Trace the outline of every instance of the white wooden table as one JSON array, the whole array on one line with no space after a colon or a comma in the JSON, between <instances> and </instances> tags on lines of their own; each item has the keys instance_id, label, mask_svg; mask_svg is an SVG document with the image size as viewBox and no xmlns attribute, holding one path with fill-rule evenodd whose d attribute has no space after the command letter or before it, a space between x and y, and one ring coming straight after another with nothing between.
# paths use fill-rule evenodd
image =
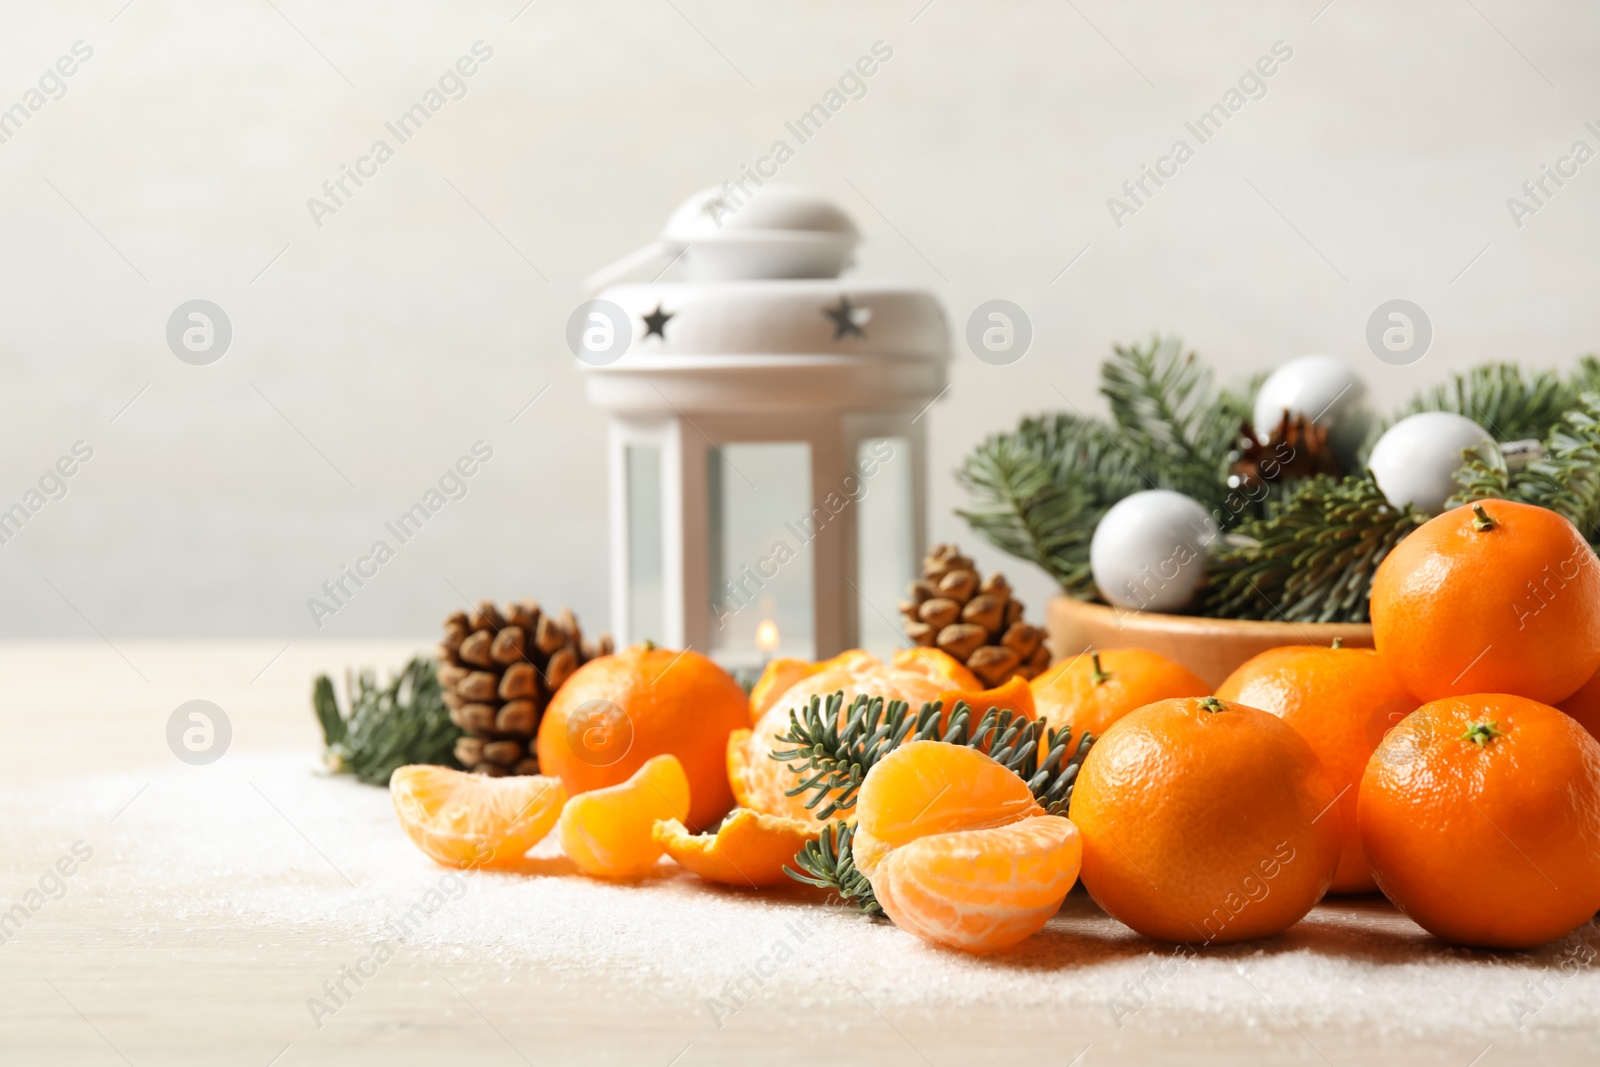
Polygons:
<instances>
[{"instance_id":1,"label":"white wooden table","mask_svg":"<svg viewBox=\"0 0 1600 1067\"><path fill-rule=\"evenodd\" d=\"M375 963L385 926L438 885L440 874L397 831L382 791L316 774L317 731L307 702L312 675L352 664L400 665L413 645L117 644L0 646L5 745L0 745L0 907L14 918L0 927L0 1064L240 1064L628 1063L663 1067L718 1062L935 1064L1277 1063L1494 1065L1521 1062L1594 1064L1600 1044L1600 968L1561 964L1600 949L1595 927L1532 955L1448 950L1378 900L1326 903L1287 936L1171 965L1169 949L1135 938L1076 893L1047 929L1013 954L978 962L930 948L894 929L782 894L760 897L713 889L669 867L639 887L591 883L542 847L519 874L478 878ZM234 735L228 753L209 767L181 764L166 747L166 720L181 702L211 699L228 713ZM308 1005L353 968L371 971L326 1015ZM56 867L80 840L93 856Z\"/></svg>"}]
</instances>

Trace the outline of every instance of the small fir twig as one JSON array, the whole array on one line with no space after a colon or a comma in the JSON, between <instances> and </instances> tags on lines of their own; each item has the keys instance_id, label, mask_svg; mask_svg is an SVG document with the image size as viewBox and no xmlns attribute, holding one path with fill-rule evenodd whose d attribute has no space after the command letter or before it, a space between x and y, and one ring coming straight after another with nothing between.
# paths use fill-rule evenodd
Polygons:
<instances>
[{"instance_id":1,"label":"small fir twig","mask_svg":"<svg viewBox=\"0 0 1600 1067\"><path fill-rule=\"evenodd\" d=\"M351 773L368 784L386 785L393 771L404 764L421 763L458 767L452 748L463 731L450 720L433 660L416 656L383 687L379 687L372 669L361 669L353 679L347 674L345 686L349 704L348 712L341 710L332 681L327 675L319 675L314 682L312 704L324 734L326 763L334 773Z\"/></svg>"},{"instance_id":2,"label":"small fir twig","mask_svg":"<svg viewBox=\"0 0 1600 1067\"><path fill-rule=\"evenodd\" d=\"M1066 816L1073 789L1084 760L1097 737L1087 731L1080 735L1076 744L1072 744L1072 729L1046 730L1046 752L1031 775L1025 775L1025 779L1036 799L1044 808L1047 814Z\"/></svg>"},{"instance_id":3,"label":"small fir twig","mask_svg":"<svg viewBox=\"0 0 1600 1067\"><path fill-rule=\"evenodd\" d=\"M819 819L854 808L859 788L868 771L888 752L909 740L936 740L980 749L1021 777L1047 814L1065 816L1082 762L1094 743L1094 736L1086 732L1073 745L1071 729L1049 730L1042 721L1025 719L1008 710L990 708L974 725L970 705L960 700L953 708L949 726L942 730L942 704L926 703L914 717L905 701L857 696L841 725L842 690L823 700L814 696L807 708L790 710L790 729L779 738L797 747L772 751L769 757L786 762L802 781L786 795L811 794L805 803L809 809L822 805ZM868 915L882 914L868 878L856 868L851 850L854 825L837 819L824 827L817 841L807 843L795 857L795 869L785 866L789 878L830 890ZM1043 758L1038 758L1041 737L1045 741Z\"/></svg>"},{"instance_id":4,"label":"small fir twig","mask_svg":"<svg viewBox=\"0 0 1600 1067\"><path fill-rule=\"evenodd\" d=\"M1042 720L1023 717L1012 711L992 707L974 721L974 709L965 700L956 702L946 724L941 702L927 703L914 715L906 702L859 695L842 715L843 691L837 691L826 698L815 697L803 708L791 709L789 727L777 740L794 747L772 749L768 757L786 763L798 781L785 795L806 797L803 803L823 820L854 808L861 785L870 769L893 749L910 740L934 740L980 749L1024 780L1048 814L1064 813L1081 765L1094 740L1087 732L1074 746L1070 729L1050 730Z\"/></svg>"},{"instance_id":5,"label":"small fir twig","mask_svg":"<svg viewBox=\"0 0 1600 1067\"><path fill-rule=\"evenodd\" d=\"M883 914L868 878L855 867L851 848L854 831L853 824L840 820L825 825L816 841L807 842L794 859L799 871L785 865L784 872L793 879L834 892L845 903L855 905L861 912L875 917Z\"/></svg>"}]
</instances>

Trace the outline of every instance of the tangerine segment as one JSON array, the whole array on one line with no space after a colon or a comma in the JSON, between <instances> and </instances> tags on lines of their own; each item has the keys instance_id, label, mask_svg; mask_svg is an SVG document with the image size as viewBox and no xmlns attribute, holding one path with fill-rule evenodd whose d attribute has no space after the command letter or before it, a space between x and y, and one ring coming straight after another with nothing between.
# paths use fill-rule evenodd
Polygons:
<instances>
[{"instance_id":1,"label":"tangerine segment","mask_svg":"<svg viewBox=\"0 0 1600 1067\"><path fill-rule=\"evenodd\" d=\"M740 809L732 813L715 834L691 835L679 820L656 821L651 835L678 864L707 880L740 887L755 887L787 884L788 879L783 867L793 864L796 855L806 843L818 837L820 826L814 821L806 822Z\"/></svg>"},{"instance_id":2,"label":"tangerine segment","mask_svg":"<svg viewBox=\"0 0 1600 1067\"><path fill-rule=\"evenodd\" d=\"M622 784L654 755L671 754L680 761L691 785L692 807L685 824L697 830L712 827L735 805L726 777L725 756L728 733L750 725L747 694L731 676L705 656L688 649L678 652L642 644L591 660L575 671L552 697L541 718L535 748L542 772L560 777L571 795Z\"/></svg>"},{"instance_id":3,"label":"tangerine segment","mask_svg":"<svg viewBox=\"0 0 1600 1067\"><path fill-rule=\"evenodd\" d=\"M860 788L856 809L860 828L872 839L891 849L928 835L1001 826L1043 812L1023 779L983 753L965 746L936 741L911 741L896 748L874 765Z\"/></svg>"},{"instance_id":4,"label":"tangerine segment","mask_svg":"<svg viewBox=\"0 0 1600 1067\"><path fill-rule=\"evenodd\" d=\"M511 865L550 832L562 810L567 797L560 780L541 776L512 776L492 778L433 765L410 765L397 768L390 781L391 800L404 831L423 852L441 864L463 867Z\"/></svg>"},{"instance_id":5,"label":"tangerine segment","mask_svg":"<svg viewBox=\"0 0 1600 1067\"><path fill-rule=\"evenodd\" d=\"M559 833L562 849L582 871L598 877L629 878L645 874L656 864L665 849L652 835L656 820L686 819L690 805L690 788L686 773L676 757L666 754L652 757L624 783L585 792L571 799L560 814Z\"/></svg>"},{"instance_id":6,"label":"tangerine segment","mask_svg":"<svg viewBox=\"0 0 1600 1067\"><path fill-rule=\"evenodd\" d=\"M897 926L928 940L976 954L1009 948L1040 930L1058 909L1077 878L1083 853L1077 828L1064 817L1039 815L996 827L936 834L916 839L883 855L870 878L878 902Z\"/></svg>"},{"instance_id":7,"label":"tangerine segment","mask_svg":"<svg viewBox=\"0 0 1600 1067\"><path fill-rule=\"evenodd\" d=\"M891 851L891 846L876 837L857 823L851 839L852 860L857 869L870 879L881 862Z\"/></svg>"}]
</instances>

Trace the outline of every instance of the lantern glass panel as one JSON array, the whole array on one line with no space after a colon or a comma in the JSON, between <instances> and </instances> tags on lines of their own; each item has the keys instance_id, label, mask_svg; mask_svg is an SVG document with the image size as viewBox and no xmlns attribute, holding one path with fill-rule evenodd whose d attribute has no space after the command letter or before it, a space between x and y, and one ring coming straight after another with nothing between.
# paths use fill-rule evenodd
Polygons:
<instances>
[{"instance_id":1,"label":"lantern glass panel","mask_svg":"<svg viewBox=\"0 0 1600 1067\"><path fill-rule=\"evenodd\" d=\"M727 443L708 452L708 519L711 590L711 645L713 658L728 667L756 666L777 655L815 659L813 584L814 556L805 524L811 508L811 452L805 442Z\"/></svg>"},{"instance_id":2,"label":"lantern glass panel","mask_svg":"<svg viewBox=\"0 0 1600 1067\"><path fill-rule=\"evenodd\" d=\"M625 448L628 626L627 643L637 643L650 639L660 642L665 639L665 623L663 581L663 533L661 449L653 445L629 444Z\"/></svg>"},{"instance_id":3,"label":"lantern glass panel","mask_svg":"<svg viewBox=\"0 0 1600 1067\"><path fill-rule=\"evenodd\" d=\"M855 465L861 481L857 510L856 574L858 631L861 647L885 659L905 644L897 614L897 605L908 583L916 576L915 537L913 522L911 443L904 436L864 439L859 443Z\"/></svg>"}]
</instances>

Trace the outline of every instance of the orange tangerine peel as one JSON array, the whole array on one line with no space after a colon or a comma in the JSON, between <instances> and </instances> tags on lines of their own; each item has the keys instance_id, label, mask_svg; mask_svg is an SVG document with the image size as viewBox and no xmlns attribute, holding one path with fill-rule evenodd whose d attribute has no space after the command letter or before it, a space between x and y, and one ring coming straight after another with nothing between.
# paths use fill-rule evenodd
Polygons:
<instances>
[{"instance_id":1,"label":"orange tangerine peel","mask_svg":"<svg viewBox=\"0 0 1600 1067\"><path fill-rule=\"evenodd\" d=\"M786 692L804 679L825 671L850 670L866 664L877 664L876 658L863 650L853 649L839 654L829 659L815 662L793 658L778 658L770 661L751 691L750 702L752 723L760 719Z\"/></svg>"},{"instance_id":2,"label":"orange tangerine peel","mask_svg":"<svg viewBox=\"0 0 1600 1067\"><path fill-rule=\"evenodd\" d=\"M856 808L858 821L851 857L871 883L878 902L896 925L932 942L973 953L987 953L1011 947L1041 929L1058 908L1077 879L1083 850L1076 826L1063 817L1046 815L1020 778L983 753L967 747L932 741L912 741L894 750L873 766L862 786Z\"/></svg>"},{"instance_id":3,"label":"orange tangerine peel","mask_svg":"<svg viewBox=\"0 0 1600 1067\"><path fill-rule=\"evenodd\" d=\"M513 776L493 778L433 765L409 765L398 768L390 778L391 801L403 829L420 850L441 864L462 868L512 865L549 833L556 823L567 797L559 779L540 776Z\"/></svg>"},{"instance_id":4,"label":"orange tangerine peel","mask_svg":"<svg viewBox=\"0 0 1600 1067\"><path fill-rule=\"evenodd\" d=\"M623 783L579 794L568 801L559 818L559 839L565 853L581 871L597 877L620 879L637 878L653 869L665 850L652 834L656 821L687 818L691 794L686 773L677 758L668 754L652 757Z\"/></svg>"},{"instance_id":5,"label":"orange tangerine peel","mask_svg":"<svg viewBox=\"0 0 1600 1067\"><path fill-rule=\"evenodd\" d=\"M675 819L656 821L651 835L679 865L708 880L737 887L760 887L786 884L789 880L783 867L794 864L796 855L806 843L819 837L820 824L760 813L746 809L736 809L714 834L691 835L681 822Z\"/></svg>"},{"instance_id":6,"label":"orange tangerine peel","mask_svg":"<svg viewBox=\"0 0 1600 1067\"><path fill-rule=\"evenodd\" d=\"M820 669L820 665L796 658L776 658L767 663L760 677L752 688L749 697L752 724L758 720L777 698L799 681Z\"/></svg>"},{"instance_id":7,"label":"orange tangerine peel","mask_svg":"<svg viewBox=\"0 0 1600 1067\"><path fill-rule=\"evenodd\" d=\"M894 668L924 675L943 687L966 691L979 691L983 684L969 668L954 657L940 649L929 647L914 647L896 650L892 656L891 664Z\"/></svg>"},{"instance_id":8,"label":"orange tangerine peel","mask_svg":"<svg viewBox=\"0 0 1600 1067\"><path fill-rule=\"evenodd\" d=\"M964 701L971 707L973 720L977 721L992 708L1012 712L1022 718L1031 719L1035 717L1036 709L1033 691L1029 681L1019 676L1014 676L999 686L985 690L948 689L940 692L937 697L942 703L946 723L958 700Z\"/></svg>"},{"instance_id":9,"label":"orange tangerine peel","mask_svg":"<svg viewBox=\"0 0 1600 1067\"><path fill-rule=\"evenodd\" d=\"M837 716L842 723L857 696L905 700L914 712L926 702L936 701L940 690L951 685L946 677L885 665L867 653L855 649L820 664L771 701L750 730L732 730L725 751L725 767L738 806L802 821L819 821L813 811L805 807L803 796L785 795L802 779L784 762L771 759L770 752L791 747L777 739L789 730L791 711L806 708L814 697L824 702L836 691L845 695Z\"/></svg>"}]
</instances>

